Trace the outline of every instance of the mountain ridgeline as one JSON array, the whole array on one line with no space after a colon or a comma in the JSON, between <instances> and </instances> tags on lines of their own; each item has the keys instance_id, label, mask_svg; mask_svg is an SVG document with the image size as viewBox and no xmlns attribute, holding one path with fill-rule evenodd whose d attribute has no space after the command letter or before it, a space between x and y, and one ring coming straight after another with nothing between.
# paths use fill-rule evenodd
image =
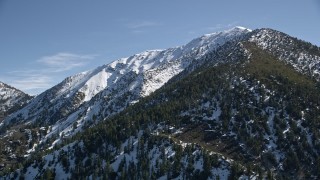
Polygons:
<instances>
[{"instance_id":1,"label":"mountain ridgeline","mask_svg":"<svg viewBox=\"0 0 320 180\"><path fill-rule=\"evenodd\" d=\"M0 138L0 147L4 149L0 159L5 166L0 169L4 178L49 179L82 179L86 178L95 179L247 179L318 179L320 175L320 131L320 100L319 87L320 48L272 29L249 30L240 26L226 31L205 35L195 39L186 45L165 50L146 51L127 58L123 58L93 70L78 74L67 79L31 100L27 105L6 118L1 126L3 133Z\"/></svg>"}]
</instances>

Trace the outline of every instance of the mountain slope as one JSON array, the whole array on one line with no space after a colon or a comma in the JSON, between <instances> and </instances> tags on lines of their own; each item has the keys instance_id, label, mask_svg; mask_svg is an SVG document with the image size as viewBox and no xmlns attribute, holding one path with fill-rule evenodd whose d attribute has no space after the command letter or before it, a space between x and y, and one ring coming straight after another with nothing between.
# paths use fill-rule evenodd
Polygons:
<instances>
[{"instance_id":1,"label":"mountain slope","mask_svg":"<svg viewBox=\"0 0 320 180\"><path fill-rule=\"evenodd\" d=\"M172 48L165 50L153 50L140 53L127 58L123 58L115 61L107 65L102 66L92 71L84 72L68 78L56 86L38 96L25 108L17 113L6 121L8 123L19 121L36 121L38 116L45 116L43 111L47 111L51 114L41 121L52 121L52 119L58 119L66 117L71 112L76 109L82 104L87 102L102 90L106 91L104 94L112 99L113 89L125 88L137 96L142 97L146 96L164 84L169 79L183 70L193 59L198 59L208 52L223 44L227 41L234 38L240 37L249 32L249 30L241 28L235 28L228 31L218 33L208 34L196 39L185 45L180 47ZM21 119L16 117L22 115ZM128 87L121 86L128 84ZM123 81L130 81L128 82L121 82Z\"/></svg>"},{"instance_id":2,"label":"mountain slope","mask_svg":"<svg viewBox=\"0 0 320 180\"><path fill-rule=\"evenodd\" d=\"M310 43L302 41L285 34L281 32L266 28L253 32L254 35L250 37L249 41L253 42L263 49L267 51L277 57L281 60L291 65L298 71L311 76L315 78L319 81L320 75L319 76L320 60L320 48L315 46Z\"/></svg>"},{"instance_id":3,"label":"mountain slope","mask_svg":"<svg viewBox=\"0 0 320 180\"><path fill-rule=\"evenodd\" d=\"M196 61L201 61L202 57L231 40L240 39L244 37L250 30L243 28L237 27L223 32L208 34L193 40L186 45L165 50L155 50L147 51L125 58L120 59L91 71L84 72L68 78L56 86L39 95L34 99L24 108L10 116L5 121L5 125L9 127L15 124L27 123L40 124L47 127L50 131L41 141L45 141L54 135L65 136L71 135L91 125L97 120L101 120L122 110L128 106L138 101L141 97L145 97L159 88L174 76Z\"/></svg>"},{"instance_id":4,"label":"mountain slope","mask_svg":"<svg viewBox=\"0 0 320 180\"><path fill-rule=\"evenodd\" d=\"M132 94L124 93L110 101L115 103L106 111L95 111L101 107L109 107L104 98L108 91L103 90L77 110L73 117L81 122L82 118L93 112L90 126L69 139L66 135L68 131L60 134L61 140L52 147L50 141L44 142L36 148L41 153L31 153L31 157L23 164L24 168L16 172L16 176L25 176L30 178L60 175L71 178L93 177L110 178L176 178L191 177L200 179L215 178L257 178L279 179L288 178L317 179L320 167L319 122L319 108L320 99L318 82L314 75L304 70L303 66L298 66L301 61L297 55L304 53L306 57L314 57L311 61L305 60L309 65L317 62L319 48L274 30L259 29L212 49L198 59L190 57L191 61L178 76L174 76L170 81L154 92L113 116L108 116L112 111L125 107L116 103L133 102ZM116 92L126 89L125 83L131 78L127 77L122 79L123 85ZM301 44L303 48L290 50L284 48ZM74 131L70 130L70 134L75 133L79 125L74 123ZM46 156L42 156L42 150L50 150ZM100 117L106 121L96 122ZM67 121L74 122L70 116ZM42 136L48 136L45 132ZM267 35L269 39L264 39Z\"/></svg>"},{"instance_id":5,"label":"mountain slope","mask_svg":"<svg viewBox=\"0 0 320 180\"><path fill-rule=\"evenodd\" d=\"M32 97L26 94L21 91L14 88L4 83L0 82L0 122L2 121L2 117L3 118L9 114L23 107Z\"/></svg>"}]
</instances>

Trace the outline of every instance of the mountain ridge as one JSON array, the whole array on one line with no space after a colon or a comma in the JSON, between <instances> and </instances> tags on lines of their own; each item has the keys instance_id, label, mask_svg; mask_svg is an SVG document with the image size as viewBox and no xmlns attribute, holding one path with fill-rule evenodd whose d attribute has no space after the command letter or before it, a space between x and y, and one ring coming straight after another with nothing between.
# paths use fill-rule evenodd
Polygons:
<instances>
[{"instance_id":1,"label":"mountain ridge","mask_svg":"<svg viewBox=\"0 0 320 180\"><path fill-rule=\"evenodd\" d=\"M222 44L213 48L202 46L179 61L168 61L142 76L136 73L146 67L134 63L145 60L141 57L148 55L142 53L131 57L133 61L129 66L125 66L129 58L120 59L121 63L113 64L110 70L119 68L119 74L125 72L125 67L135 69L117 79L118 86L98 92L94 97L82 104L64 120L59 121L58 126L40 127L44 130L33 129L34 134L39 131L41 142L37 147L31 143L33 151L47 151L51 152L45 156L30 152L30 159L16 173L30 178L46 177L47 172L54 172L57 176L73 178L95 176L144 178L182 178L186 176L196 178L227 178L274 178L279 179L288 177L317 178L320 162L317 157L320 153L317 129L320 123L317 119L320 98L318 94L317 78L318 48L277 31L263 28L234 37ZM175 71L165 83L157 81L155 77L168 68L180 67L186 61L182 69ZM143 80L150 75L146 82L153 87L153 83L164 84L144 96L138 96L149 91L142 91L143 86L136 86L137 80ZM103 171L93 172L97 167L107 171L106 175ZM199 39L207 37L203 36L191 42L196 44ZM196 150L194 146L202 146ZM134 173L129 169L137 169ZM152 53L164 52L160 50ZM157 145L163 149L158 150ZM165 157L163 161L160 157Z\"/></svg>"},{"instance_id":2,"label":"mountain ridge","mask_svg":"<svg viewBox=\"0 0 320 180\"><path fill-rule=\"evenodd\" d=\"M63 114L74 109L79 107L82 103L87 101L104 89L107 83L103 80L98 78L97 83L93 79L94 86L90 88L90 78L86 76L110 76L108 79L110 85L119 79L119 77L125 77L125 74L129 72L129 76L134 77L139 71L146 72L141 76L136 77L142 81L148 81L139 87L134 82L131 86L131 89L136 89L140 92L135 96L146 96L161 86L167 81L164 77L171 77L183 70L178 66L186 66L189 64L183 65L188 57L190 57L189 53L197 53L199 57L222 43L232 37L223 37L229 34L232 34L229 36L241 36L242 31L251 31L246 29L233 28L224 32L220 32L220 37L218 32L210 35L205 35L192 40L188 44L174 48L170 48L166 50L145 51L126 58L122 58L111 63L102 66L94 70L81 73L74 76L71 76L51 89L52 91L47 91L39 95L34 99L34 103L31 102L30 107L34 108L37 103L39 108L43 106L50 110L50 105L46 105L46 101L57 101L56 98L60 101L55 109L60 108L60 106L69 106L70 102L72 107L75 104L74 108L67 108L65 112L51 113L55 119L60 119L64 117ZM27 111L20 113L24 119L28 116L39 116L36 110L34 115L30 114L31 109ZM111 75L114 68L118 68L117 74ZM144 61L147 60L142 66L139 66L139 61ZM180 56L184 57L183 63L178 60ZM152 69L153 66L159 66L159 68ZM164 72L163 76L162 75L157 72ZM172 67L170 71L168 71L168 67ZM104 96L111 94L107 92ZM136 72L133 75L130 71ZM13 121L17 121L12 116ZM174 61L169 59L178 59ZM96 71L99 73L91 73ZM10 119L5 122L11 121Z\"/></svg>"}]
</instances>

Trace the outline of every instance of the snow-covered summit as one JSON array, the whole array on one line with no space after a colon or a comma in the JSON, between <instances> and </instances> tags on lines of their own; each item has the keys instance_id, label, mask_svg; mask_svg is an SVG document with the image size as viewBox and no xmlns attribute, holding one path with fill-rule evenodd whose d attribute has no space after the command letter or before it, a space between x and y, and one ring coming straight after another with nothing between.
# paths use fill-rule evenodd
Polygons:
<instances>
[{"instance_id":1,"label":"snow-covered summit","mask_svg":"<svg viewBox=\"0 0 320 180\"><path fill-rule=\"evenodd\" d=\"M238 28L236 29L246 30L252 32L252 30L242 26L237 26L233 29Z\"/></svg>"},{"instance_id":2,"label":"snow-covered summit","mask_svg":"<svg viewBox=\"0 0 320 180\"><path fill-rule=\"evenodd\" d=\"M213 50L217 47L224 44L225 42L233 39L242 37L243 35L248 33L252 31L251 30L243 27L238 26L233 28L223 31L206 34L193 40L184 46L183 47L184 51L189 51L193 49L199 49L201 53L199 54L202 55Z\"/></svg>"}]
</instances>

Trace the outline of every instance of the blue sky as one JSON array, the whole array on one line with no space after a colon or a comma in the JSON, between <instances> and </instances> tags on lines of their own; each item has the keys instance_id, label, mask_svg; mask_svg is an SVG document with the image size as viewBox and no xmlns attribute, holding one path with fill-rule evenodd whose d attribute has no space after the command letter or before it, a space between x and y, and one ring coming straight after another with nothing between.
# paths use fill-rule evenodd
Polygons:
<instances>
[{"instance_id":1,"label":"blue sky","mask_svg":"<svg viewBox=\"0 0 320 180\"><path fill-rule=\"evenodd\" d=\"M226 0L222 1L202 0L164 0L160 1L150 0L117 0L97 0L93 1L83 0L56 0L52 1L34 0L0 0L0 80L33 95L40 93L58 83L68 76L106 64L118 58L125 57L149 49L163 49L184 44L194 38L204 34L224 30L236 26L242 26L252 29L267 27L276 29L320 46L320 2L316 0L271 0L267 1L245 0Z\"/></svg>"}]
</instances>

